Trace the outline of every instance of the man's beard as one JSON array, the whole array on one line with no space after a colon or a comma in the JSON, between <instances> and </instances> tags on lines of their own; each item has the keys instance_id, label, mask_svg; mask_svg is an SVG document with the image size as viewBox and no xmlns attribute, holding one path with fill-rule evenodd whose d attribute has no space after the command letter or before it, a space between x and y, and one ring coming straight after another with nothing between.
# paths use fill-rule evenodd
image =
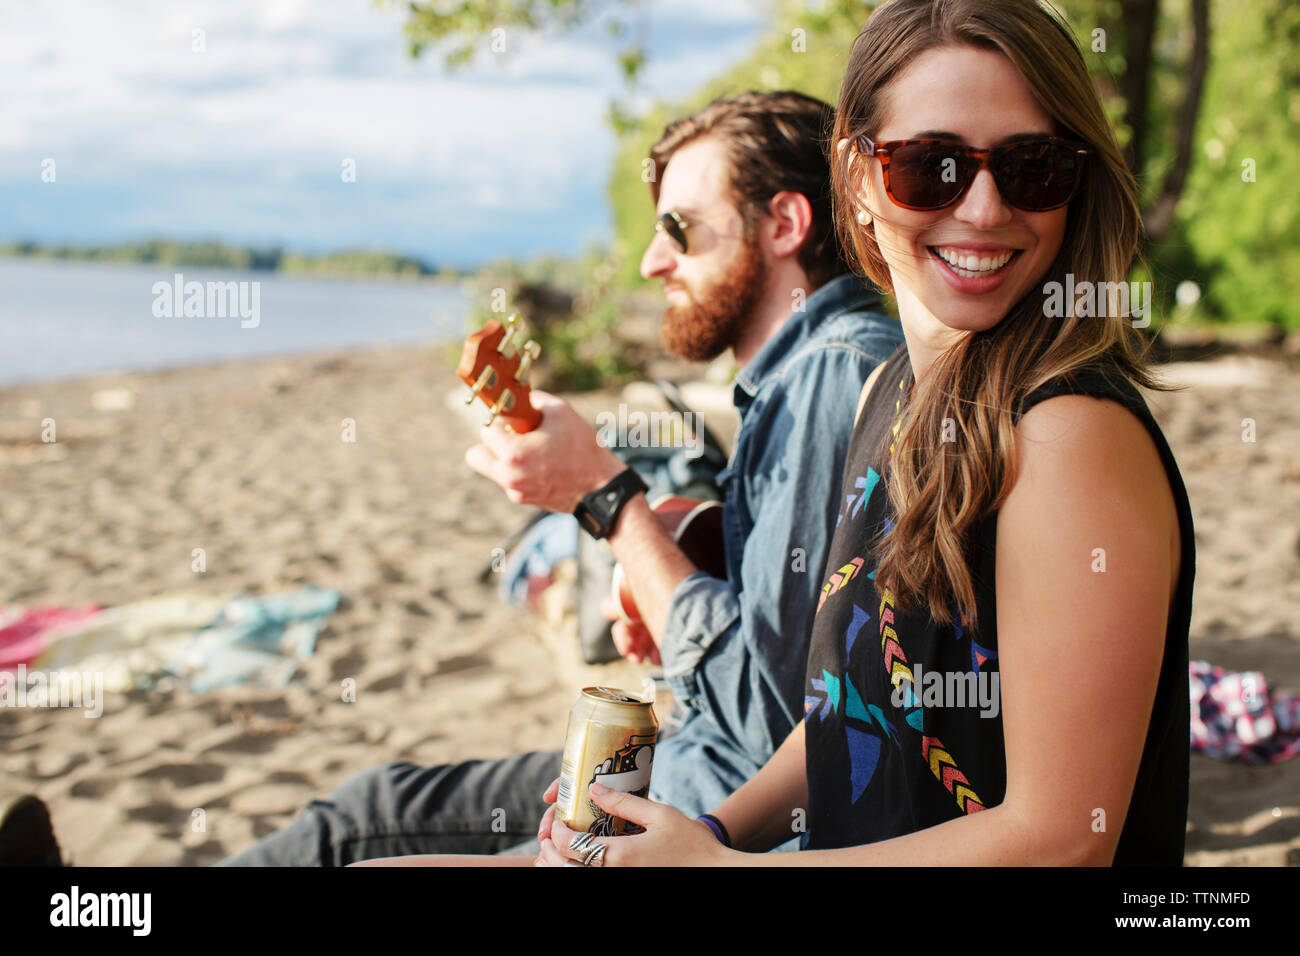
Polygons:
<instances>
[{"instance_id":1,"label":"man's beard","mask_svg":"<svg viewBox=\"0 0 1300 956\"><path fill-rule=\"evenodd\" d=\"M690 361L710 360L734 345L752 318L753 312L762 294L762 257L758 242L746 237L733 263L727 267L722 278L704 288L698 298L686 290L691 299L690 304L669 306L664 313L662 332L663 345L671 354Z\"/></svg>"}]
</instances>

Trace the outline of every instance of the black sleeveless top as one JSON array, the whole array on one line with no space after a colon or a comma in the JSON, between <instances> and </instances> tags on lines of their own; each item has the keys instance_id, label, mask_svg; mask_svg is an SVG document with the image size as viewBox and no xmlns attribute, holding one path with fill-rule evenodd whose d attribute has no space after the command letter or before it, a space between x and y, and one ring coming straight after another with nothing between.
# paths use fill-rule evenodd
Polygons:
<instances>
[{"instance_id":1,"label":"black sleeveless top","mask_svg":"<svg viewBox=\"0 0 1300 956\"><path fill-rule=\"evenodd\" d=\"M804 849L857 846L915 832L1003 802L1006 776L996 625L995 573L997 510L984 516L968 550L979 621L979 634L963 631L960 612L949 627L933 621L923 604L911 615L896 609L888 582L877 582L870 547L896 519L882 480L913 374L904 345L884 365L853 434L846 462L839 514L811 639L805 701L809 817ZM1044 386L1025 399L1017 416L1055 394L1084 394L1112 399L1128 407L1147 427L1162 460L1175 501L1181 537L1181 562L1152 712L1133 793L1113 863L1182 865L1188 805L1189 735L1188 641L1195 559L1193 524L1186 491L1170 448L1136 387L1112 369L1083 371Z\"/></svg>"}]
</instances>

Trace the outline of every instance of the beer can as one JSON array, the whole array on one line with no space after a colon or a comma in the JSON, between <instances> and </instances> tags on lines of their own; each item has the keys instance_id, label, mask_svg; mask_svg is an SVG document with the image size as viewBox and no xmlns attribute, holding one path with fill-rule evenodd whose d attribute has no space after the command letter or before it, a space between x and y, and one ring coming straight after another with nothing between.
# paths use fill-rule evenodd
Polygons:
<instances>
[{"instance_id":1,"label":"beer can","mask_svg":"<svg viewBox=\"0 0 1300 956\"><path fill-rule=\"evenodd\" d=\"M584 688L581 697L570 711L562 762L555 818L573 830L603 836L620 835L638 830L633 824L608 814L590 799L589 786L597 781L610 789L644 797L648 794L654 750L659 727L650 702L618 689L598 686Z\"/></svg>"}]
</instances>

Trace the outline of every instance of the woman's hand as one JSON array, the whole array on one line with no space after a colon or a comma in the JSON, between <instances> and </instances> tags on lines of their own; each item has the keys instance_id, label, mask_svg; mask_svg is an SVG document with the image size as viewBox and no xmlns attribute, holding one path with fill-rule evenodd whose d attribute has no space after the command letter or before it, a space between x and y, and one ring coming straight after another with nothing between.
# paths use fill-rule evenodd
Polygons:
<instances>
[{"instance_id":1,"label":"woman's hand","mask_svg":"<svg viewBox=\"0 0 1300 956\"><path fill-rule=\"evenodd\" d=\"M538 840L539 844L544 845L548 841L555 814L555 805L558 799L558 793L560 778L557 777L548 787L542 797L543 801L550 805L544 813L539 825ZM538 866L543 865L540 855L536 862Z\"/></svg>"},{"instance_id":2,"label":"woman's hand","mask_svg":"<svg viewBox=\"0 0 1300 956\"><path fill-rule=\"evenodd\" d=\"M602 866L693 866L736 865L741 855L723 847L706 823L691 819L669 806L632 795L610 790L593 782L590 791L593 802L612 815L644 827L646 832L634 835L595 838L593 844L606 844ZM570 842L580 834L554 819L554 806L543 817L543 830L549 823L549 832L539 835L541 854L537 862L538 866L562 866L570 862L581 863L582 850L570 850ZM550 797L557 788L554 784L543 798Z\"/></svg>"}]
</instances>

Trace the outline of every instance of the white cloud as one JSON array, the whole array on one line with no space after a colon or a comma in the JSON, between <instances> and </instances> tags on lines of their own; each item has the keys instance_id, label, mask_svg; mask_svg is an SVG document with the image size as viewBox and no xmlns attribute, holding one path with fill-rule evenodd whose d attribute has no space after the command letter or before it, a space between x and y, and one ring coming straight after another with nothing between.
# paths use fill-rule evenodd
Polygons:
<instances>
[{"instance_id":1,"label":"white cloud","mask_svg":"<svg viewBox=\"0 0 1300 956\"><path fill-rule=\"evenodd\" d=\"M577 189L601 207L614 144L605 120L607 102L623 90L614 54L622 42L598 30L511 36L507 54L484 54L470 70L447 74L436 51L413 63L406 54L402 6L363 0L200 0L184 4L163 0L94 4L50 0L37 4L10 4L0 36L0 84L24 94L7 100L0 128L0 194L36 180L43 156L57 159L60 183L131 193L154 182L166 185L176 206L213 212L213 230L224 230L221 210L256 207L272 194L281 208L310 203L313 191L338 182L341 159L353 157L373 212L400 213L376 194L439 195L458 209L478 209L487 228L509 231L518 212L559 211ZM693 22L708 36L735 31L727 54L746 49L745 31L755 27L756 5L739 0L701 4L694 0L659 0L644 7L648 31L689 29ZM716 47L712 55L665 56L646 74L678 94L727 67ZM169 224L139 208L103 200L94 228L131 227L166 233ZM329 228L304 207L301 217L280 215L282 227L311 222ZM203 52L193 50L195 31L202 31ZM62 222L58 231L64 238L77 224Z\"/></svg>"}]
</instances>

